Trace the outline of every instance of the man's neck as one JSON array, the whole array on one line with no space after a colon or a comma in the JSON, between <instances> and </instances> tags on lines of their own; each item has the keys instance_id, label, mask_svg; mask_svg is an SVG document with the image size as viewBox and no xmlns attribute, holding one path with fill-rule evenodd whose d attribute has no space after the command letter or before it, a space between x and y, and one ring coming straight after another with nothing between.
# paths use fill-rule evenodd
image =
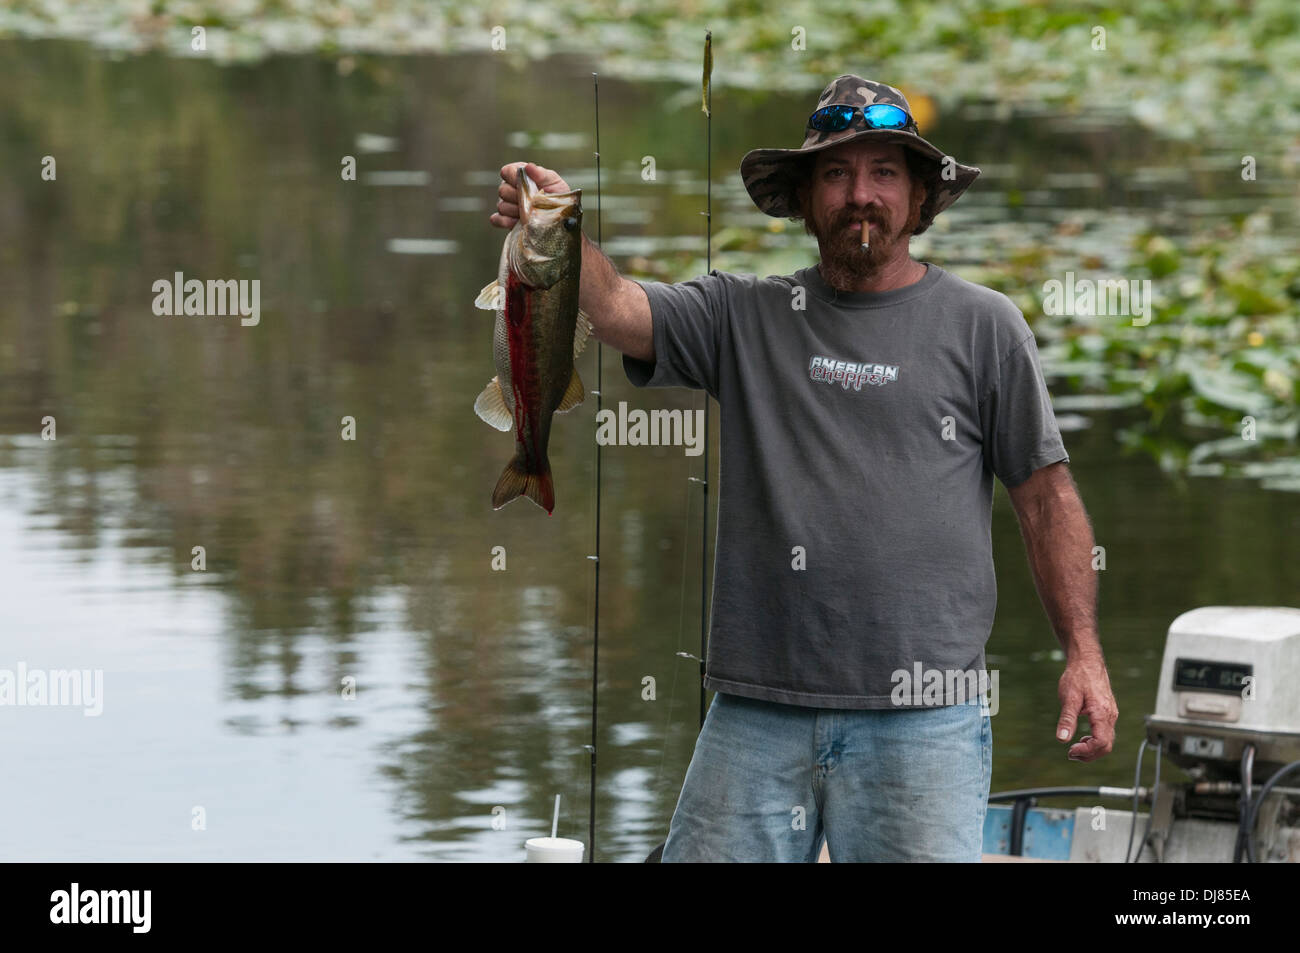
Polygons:
<instances>
[{"instance_id":1,"label":"man's neck","mask_svg":"<svg viewBox=\"0 0 1300 953\"><path fill-rule=\"evenodd\" d=\"M894 290L914 284L924 277L927 270L925 265L912 259L907 255L885 265L877 275L869 279L860 280L850 287L835 289L844 292L869 292L876 293ZM818 272L826 280L819 263Z\"/></svg>"}]
</instances>

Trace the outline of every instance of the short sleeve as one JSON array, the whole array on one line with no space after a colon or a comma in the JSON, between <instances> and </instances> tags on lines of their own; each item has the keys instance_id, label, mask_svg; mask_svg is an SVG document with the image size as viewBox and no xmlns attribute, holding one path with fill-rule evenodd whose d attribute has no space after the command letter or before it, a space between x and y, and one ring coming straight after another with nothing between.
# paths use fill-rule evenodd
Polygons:
<instances>
[{"instance_id":1,"label":"short sleeve","mask_svg":"<svg viewBox=\"0 0 1300 953\"><path fill-rule=\"evenodd\" d=\"M671 284L633 279L646 291L651 311L655 361L643 361L624 354L623 363L629 382L638 387L661 387L676 386L707 390L716 400L718 393L719 367L723 326L728 314L727 288L722 274L716 271L681 283Z\"/></svg>"},{"instance_id":2,"label":"short sleeve","mask_svg":"<svg viewBox=\"0 0 1300 953\"><path fill-rule=\"evenodd\" d=\"M1006 487L1012 488L1027 480L1035 470L1054 463L1068 460L1042 371L1034 337L1031 331L1000 360L991 388L980 405L980 417L986 465Z\"/></svg>"}]
</instances>

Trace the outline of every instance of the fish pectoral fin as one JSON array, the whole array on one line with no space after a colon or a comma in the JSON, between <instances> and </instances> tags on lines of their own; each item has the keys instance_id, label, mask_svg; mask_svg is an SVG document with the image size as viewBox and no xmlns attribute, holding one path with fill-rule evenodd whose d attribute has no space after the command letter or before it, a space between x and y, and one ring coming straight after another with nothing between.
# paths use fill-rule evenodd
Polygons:
<instances>
[{"instance_id":1,"label":"fish pectoral fin","mask_svg":"<svg viewBox=\"0 0 1300 953\"><path fill-rule=\"evenodd\" d=\"M482 288L474 303L476 308L492 311L500 310L504 304L503 292L497 279L495 279L490 283Z\"/></svg>"},{"instance_id":2,"label":"fish pectoral fin","mask_svg":"<svg viewBox=\"0 0 1300 953\"><path fill-rule=\"evenodd\" d=\"M574 358L576 359L582 352L592 331L592 325L588 317L585 312L580 309L577 312L577 321L575 326L574 347Z\"/></svg>"},{"instance_id":3,"label":"fish pectoral fin","mask_svg":"<svg viewBox=\"0 0 1300 953\"><path fill-rule=\"evenodd\" d=\"M509 431L513 425L513 416L506 406L503 393L498 378L494 376L475 401L474 408L476 413L482 420L500 431Z\"/></svg>"},{"instance_id":4,"label":"fish pectoral fin","mask_svg":"<svg viewBox=\"0 0 1300 953\"><path fill-rule=\"evenodd\" d=\"M584 387L576 368L574 368L570 381L556 412L561 413L567 412L584 401L586 395Z\"/></svg>"}]
</instances>

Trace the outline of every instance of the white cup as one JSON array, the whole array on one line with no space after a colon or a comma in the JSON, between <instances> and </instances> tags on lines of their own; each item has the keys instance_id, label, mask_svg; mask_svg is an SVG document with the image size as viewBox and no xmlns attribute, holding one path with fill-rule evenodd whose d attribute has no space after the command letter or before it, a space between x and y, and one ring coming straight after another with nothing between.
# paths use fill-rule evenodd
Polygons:
<instances>
[{"instance_id":1,"label":"white cup","mask_svg":"<svg viewBox=\"0 0 1300 953\"><path fill-rule=\"evenodd\" d=\"M571 839L547 836L531 838L525 841L526 855L525 863L582 863L585 845L580 841Z\"/></svg>"}]
</instances>

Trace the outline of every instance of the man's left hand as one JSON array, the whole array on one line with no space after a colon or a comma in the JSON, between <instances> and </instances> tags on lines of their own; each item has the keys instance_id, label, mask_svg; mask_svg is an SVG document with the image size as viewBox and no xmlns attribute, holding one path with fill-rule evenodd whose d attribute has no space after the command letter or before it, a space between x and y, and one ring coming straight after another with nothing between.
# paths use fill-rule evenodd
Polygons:
<instances>
[{"instance_id":1,"label":"man's left hand","mask_svg":"<svg viewBox=\"0 0 1300 953\"><path fill-rule=\"evenodd\" d=\"M1058 722L1057 739L1066 743L1074 736L1080 713L1087 716L1092 734L1086 735L1069 748L1069 760L1089 762L1108 754L1112 750L1118 710L1111 688L1105 664L1100 654L1089 654L1069 660L1058 684L1058 695L1061 705L1061 715Z\"/></svg>"}]
</instances>

